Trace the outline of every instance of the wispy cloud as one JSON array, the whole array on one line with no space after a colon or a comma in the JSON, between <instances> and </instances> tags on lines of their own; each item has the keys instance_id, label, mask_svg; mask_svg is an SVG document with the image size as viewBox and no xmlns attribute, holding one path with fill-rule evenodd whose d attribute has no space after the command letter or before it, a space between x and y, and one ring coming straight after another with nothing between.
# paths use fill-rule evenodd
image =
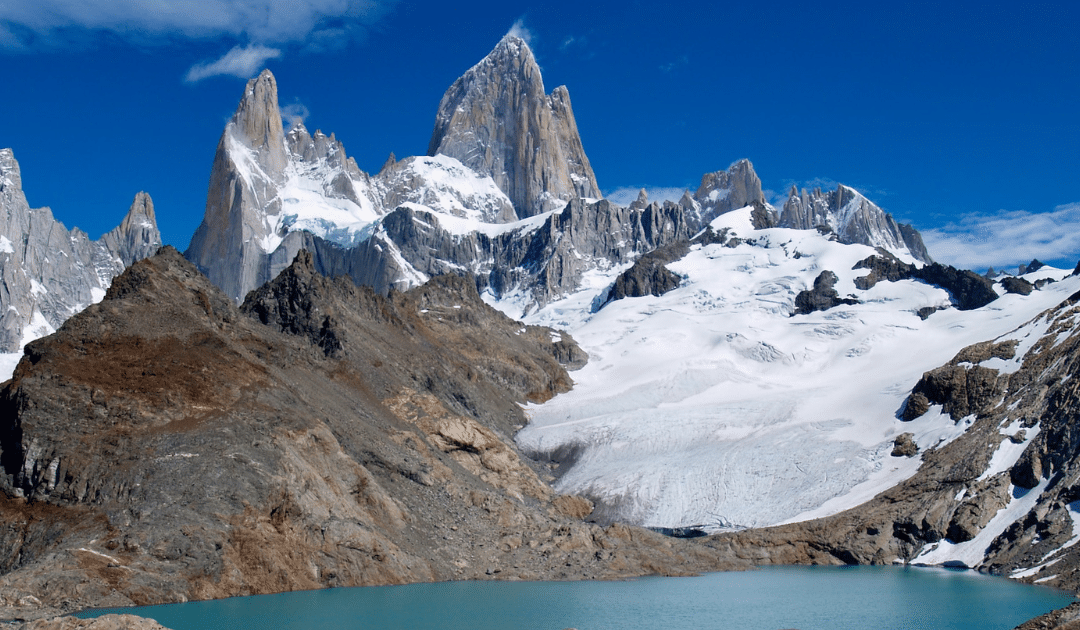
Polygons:
<instances>
[{"instance_id":1,"label":"wispy cloud","mask_svg":"<svg viewBox=\"0 0 1080 630\"><path fill-rule=\"evenodd\" d=\"M261 70L267 60L280 57L282 53L279 49L271 48L259 45L250 45L246 47L237 46L217 60L197 64L190 69L185 77L186 82L193 83L212 76L228 75L246 79L251 77Z\"/></svg>"},{"instance_id":2,"label":"wispy cloud","mask_svg":"<svg viewBox=\"0 0 1080 630\"><path fill-rule=\"evenodd\" d=\"M286 127L290 129L298 124L302 124L306 118L311 114L308 108L299 102L296 102L280 108L280 113L282 118L285 122Z\"/></svg>"},{"instance_id":3,"label":"wispy cloud","mask_svg":"<svg viewBox=\"0 0 1080 630\"><path fill-rule=\"evenodd\" d=\"M1002 211L992 214L966 213L959 220L937 228L922 230L923 239L932 257L937 261L963 268L982 270L992 266L998 269L1011 268L1036 258L1046 262L1059 261L1069 263L1080 256L1080 202L1060 206L1047 213L1034 213L1023 211Z\"/></svg>"},{"instance_id":4,"label":"wispy cloud","mask_svg":"<svg viewBox=\"0 0 1080 630\"><path fill-rule=\"evenodd\" d=\"M688 56L684 55L673 61L660 65L659 68L663 73L669 73L678 68L689 65L689 61Z\"/></svg>"},{"instance_id":5,"label":"wispy cloud","mask_svg":"<svg viewBox=\"0 0 1080 630\"><path fill-rule=\"evenodd\" d=\"M677 201L681 198L687 189L684 187L634 186L623 186L605 194L605 198L614 203L625 206L636 200L641 189L645 189L650 202Z\"/></svg>"},{"instance_id":6,"label":"wispy cloud","mask_svg":"<svg viewBox=\"0 0 1080 630\"><path fill-rule=\"evenodd\" d=\"M305 44L309 39L313 41L361 37L365 27L380 18L397 0L294 0L287 2L272 0L172 0L165 2L141 0L35 0L0 2L0 45L8 50L41 51L82 44L101 33L108 33L139 44L226 37L238 42L270 46L286 44Z\"/></svg>"},{"instance_id":7,"label":"wispy cloud","mask_svg":"<svg viewBox=\"0 0 1080 630\"><path fill-rule=\"evenodd\" d=\"M530 45L533 43L533 32L524 25L524 17L521 17L513 23L507 34L509 36L520 38Z\"/></svg>"}]
</instances>

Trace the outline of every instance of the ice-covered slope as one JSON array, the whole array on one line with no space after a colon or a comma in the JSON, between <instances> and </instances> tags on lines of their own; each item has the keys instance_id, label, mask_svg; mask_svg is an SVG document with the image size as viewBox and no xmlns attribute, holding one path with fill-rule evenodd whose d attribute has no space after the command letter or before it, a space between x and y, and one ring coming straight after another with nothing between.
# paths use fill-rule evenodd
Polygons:
<instances>
[{"instance_id":1,"label":"ice-covered slope","mask_svg":"<svg viewBox=\"0 0 1080 630\"><path fill-rule=\"evenodd\" d=\"M964 346L1009 331L1080 287L1080 279L1068 278L1026 296L1008 295L976 311L942 310L923 321L916 311L950 304L947 291L918 281L880 282L869 290L856 289L854 279L868 272L851 267L877 252L866 245L843 245L813 230L753 229L750 207L720 216L711 225L717 233L727 228L727 244L694 245L687 256L667 267L682 278L680 287L663 295L617 300L592 313L617 270L595 277L592 286L540 310L526 320L569 330L592 358L575 376L575 390L529 410L532 422L518 434L518 443L529 452L564 462L556 488L597 499L600 517L660 527L702 526L709 530L760 526L827 514L852 506L914 474L920 461L891 455L895 437L909 431L920 448L953 438L965 428L936 412L907 424L897 414L922 372L944 363ZM795 297L827 269L838 275L837 292L862 302L793 317ZM1067 276L1067 272L1045 269L1044 275Z\"/></svg>"}]
</instances>

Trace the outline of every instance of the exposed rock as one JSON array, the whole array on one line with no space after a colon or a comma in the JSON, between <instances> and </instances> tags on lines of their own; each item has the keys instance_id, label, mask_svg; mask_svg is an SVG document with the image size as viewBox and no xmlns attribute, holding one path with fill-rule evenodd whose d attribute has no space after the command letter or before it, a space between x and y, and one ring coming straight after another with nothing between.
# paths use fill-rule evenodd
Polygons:
<instances>
[{"instance_id":1,"label":"exposed rock","mask_svg":"<svg viewBox=\"0 0 1080 630\"><path fill-rule=\"evenodd\" d=\"M881 280L894 281L909 279L917 279L942 288L949 292L952 300L959 310L970 310L984 306L998 298L993 288L993 282L986 277L967 270L959 270L953 267L934 263L919 267L906 264L885 252L878 255L869 257L856 264L853 269L870 269L870 273L855 280L856 288L869 289Z\"/></svg>"},{"instance_id":2,"label":"exposed rock","mask_svg":"<svg viewBox=\"0 0 1080 630\"><path fill-rule=\"evenodd\" d=\"M772 227L778 223L776 212L770 207L766 208L761 182L749 160L744 159L733 164L725 171L718 171L703 175L699 186L692 199L698 204L698 217L702 225L707 224L716 217L729 211L753 205L760 216L755 216L755 228ZM684 202L680 203L686 207Z\"/></svg>"},{"instance_id":3,"label":"exposed rock","mask_svg":"<svg viewBox=\"0 0 1080 630\"><path fill-rule=\"evenodd\" d=\"M1029 281L1018 277L1009 276L1002 279L1000 282L1005 291L1008 293L1023 295L1030 295L1035 288Z\"/></svg>"},{"instance_id":4,"label":"exposed rock","mask_svg":"<svg viewBox=\"0 0 1080 630\"><path fill-rule=\"evenodd\" d=\"M72 315L102 297L111 280L133 262L155 253L161 244L152 202L146 193L139 192L120 225L93 242L78 227L69 231L55 219L48 208L30 209L22 189L20 167L10 149L0 149L0 311L0 352L18 352L25 341L50 333Z\"/></svg>"},{"instance_id":5,"label":"exposed rock","mask_svg":"<svg viewBox=\"0 0 1080 630\"><path fill-rule=\"evenodd\" d=\"M918 453L918 448L913 439L913 433L901 433L894 441L894 447L890 455L897 457L913 457Z\"/></svg>"},{"instance_id":6,"label":"exposed rock","mask_svg":"<svg viewBox=\"0 0 1080 630\"><path fill-rule=\"evenodd\" d=\"M968 413L964 432L954 440L923 450L923 464L914 476L856 508L819 520L709 537L705 543L721 552L756 563L883 564L920 561L920 555L944 540L955 543L973 540L1004 507L1022 499L1032 504L990 542L972 568L998 575L1023 576L1015 579L1069 589L1080 587L1080 551L1073 545L1073 520L1069 505L1080 499L1080 434L1076 430L1080 396L1080 329L1077 324L1079 293L1024 326L1041 335L1030 344L1016 372L995 375L994 395L973 395L968 375L954 371L974 372L982 360L1013 358L1018 347L1015 341L979 343L966 349L938 372L956 376L957 389L947 396L956 414ZM1069 627L1076 619L1075 607L1020 627L1029 628ZM1024 443L1019 460L1007 470L999 469L999 448Z\"/></svg>"},{"instance_id":7,"label":"exposed rock","mask_svg":"<svg viewBox=\"0 0 1080 630\"><path fill-rule=\"evenodd\" d=\"M382 296L343 279L331 280L313 273L313 257L304 255L273 283L250 295L242 310L170 247L117 277L104 301L69 319L57 333L32 344L0 398L0 547L17 551L0 559L0 619L43 617L86 607L146 604L336 586L458 579L556 579L611 578L654 573L677 574L742 566L706 549L639 529L580 522L587 506L581 500L556 497L508 438L526 420L519 402L544 400L572 383L555 357L567 354L568 336L510 320L481 301L471 280L444 276L412 291Z\"/></svg>"},{"instance_id":8,"label":"exposed rock","mask_svg":"<svg viewBox=\"0 0 1080 630\"><path fill-rule=\"evenodd\" d=\"M41 619L21 624L17 623L10 626L14 630L169 630L153 620L126 614L109 614L91 619L81 619L73 617L56 617L49 619Z\"/></svg>"},{"instance_id":9,"label":"exposed rock","mask_svg":"<svg viewBox=\"0 0 1080 630\"><path fill-rule=\"evenodd\" d=\"M850 298L840 298L834 287L838 279L835 273L826 269L820 273L815 280L813 288L809 290L803 290L796 296L794 314L807 314L817 311L827 310L836 306L858 304L858 300Z\"/></svg>"},{"instance_id":10,"label":"exposed rock","mask_svg":"<svg viewBox=\"0 0 1080 630\"><path fill-rule=\"evenodd\" d=\"M1007 380L999 378L998 370L980 366L983 361L992 358L1007 360L1014 357L1017 343L1012 341L997 344L986 342L967 347L955 356L948 364L925 373L913 389L903 413L903 420L912 420L922 415L930 405L938 404L956 421L982 409L989 403L999 398L1007 384Z\"/></svg>"},{"instance_id":11,"label":"exposed rock","mask_svg":"<svg viewBox=\"0 0 1080 630\"><path fill-rule=\"evenodd\" d=\"M600 198L599 188L582 146L566 88L562 85L546 96L540 70L527 43L516 36L506 35L491 53L468 71L449 88L440 102L427 155L443 154L459 159L464 165L483 175L490 175L511 200L519 218L561 208L567 202L580 197Z\"/></svg>"},{"instance_id":12,"label":"exposed rock","mask_svg":"<svg viewBox=\"0 0 1080 630\"><path fill-rule=\"evenodd\" d=\"M664 266L682 258L690 251L689 241L677 241L677 242L661 247L640 257L631 268L619 275L609 293L605 303L629 297L640 297L648 295L659 296L679 286L680 278Z\"/></svg>"},{"instance_id":13,"label":"exposed rock","mask_svg":"<svg viewBox=\"0 0 1080 630\"><path fill-rule=\"evenodd\" d=\"M893 218L852 188L840 185L832 193L825 193L818 189L808 192L804 189L801 193L793 186L779 220L779 226L800 229L812 229L821 225L829 226L843 243L859 243L896 252L906 252L915 259L927 263L932 262L919 234L912 226L900 226Z\"/></svg>"},{"instance_id":14,"label":"exposed rock","mask_svg":"<svg viewBox=\"0 0 1080 630\"><path fill-rule=\"evenodd\" d=\"M1018 271L1018 275L1024 275L1028 273L1032 273L1044 267L1046 265L1037 259L1033 259L1029 264L1025 265L1023 264L1019 265Z\"/></svg>"}]
</instances>

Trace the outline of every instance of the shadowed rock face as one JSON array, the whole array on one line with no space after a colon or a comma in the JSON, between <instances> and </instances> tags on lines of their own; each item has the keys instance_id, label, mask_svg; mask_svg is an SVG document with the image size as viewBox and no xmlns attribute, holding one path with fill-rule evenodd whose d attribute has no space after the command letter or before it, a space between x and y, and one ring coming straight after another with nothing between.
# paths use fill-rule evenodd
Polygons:
<instances>
[{"instance_id":1,"label":"shadowed rock face","mask_svg":"<svg viewBox=\"0 0 1080 630\"><path fill-rule=\"evenodd\" d=\"M22 189L20 169L11 149L0 149L0 312L0 352L18 352L25 336L36 338L58 327L70 316L101 297L111 280L133 262L155 253L161 244L152 201L147 193L139 192L121 224L94 242L78 228L68 230L54 218L48 208L30 209Z\"/></svg>"},{"instance_id":2,"label":"shadowed rock face","mask_svg":"<svg viewBox=\"0 0 1080 630\"><path fill-rule=\"evenodd\" d=\"M648 531L582 522L592 506L580 498L557 497L547 484L547 472L520 457L509 435L526 421L519 402L546 399L572 385L562 362L580 365L585 357L567 335L515 322L482 303L472 282L444 276L412 291L385 296L316 274L306 252L272 283L251 294L241 309L172 248L132 266L114 282L103 302L68 320L57 333L33 343L0 397L0 547L15 551L0 558L0 619L94 606L120 606L323 587L456 579L575 579L686 572L729 567L707 549L669 541Z\"/></svg>"},{"instance_id":3,"label":"shadowed rock face","mask_svg":"<svg viewBox=\"0 0 1080 630\"><path fill-rule=\"evenodd\" d=\"M447 91L440 102L427 155L441 154L456 158L477 173L490 175L511 200L519 218L561 208L569 201L581 197L597 198L601 196L577 129L567 89L562 85L546 96L539 68L527 43L518 37L506 35L490 54L456 81Z\"/></svg>"}]
</instances>

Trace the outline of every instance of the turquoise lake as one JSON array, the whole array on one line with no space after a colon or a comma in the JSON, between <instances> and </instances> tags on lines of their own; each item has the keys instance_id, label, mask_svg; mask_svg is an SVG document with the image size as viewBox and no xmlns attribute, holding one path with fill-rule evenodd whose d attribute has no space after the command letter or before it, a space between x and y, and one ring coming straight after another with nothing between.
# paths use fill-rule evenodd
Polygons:
<instances>
[{"instance_id":1,"label":"turquoise lake","mask_svg":"<svg viewBox=\"0 0 1080 630\"><path fill-rule=\"evenodd\" d=\"M755 630L869 630L1008 630L1024 621L1074 601L1067 593L971 572L942 569L894 567L769 567L754 571L710 574L691 578L645 578L622 582L456 582L384 587L344 588L130 609L95 611L77 615L86 618L110 612L128 612L155 619L172 630L245 629L339 630L343 629L530 630L689 630L694 629Z\"/></svg>"}]
</instances>

